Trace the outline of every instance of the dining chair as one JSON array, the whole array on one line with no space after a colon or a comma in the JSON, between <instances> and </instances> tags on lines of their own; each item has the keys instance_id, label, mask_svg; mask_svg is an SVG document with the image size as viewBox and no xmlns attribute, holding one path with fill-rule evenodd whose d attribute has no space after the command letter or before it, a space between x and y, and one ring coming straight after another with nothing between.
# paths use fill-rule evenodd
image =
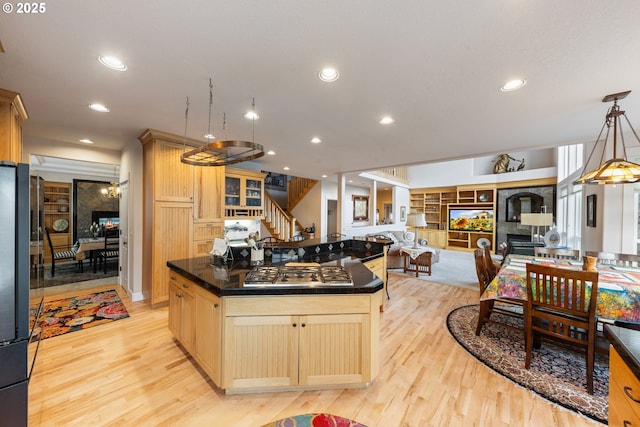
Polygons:
<instances>
[{"instance_id":1,"label":"dining chair","mask_svg":"<svg viewBox=\"0 0 640 427\"><path fill-rule=\"evenodd\" d=\"M53 244L47 227L44 227L44 234L46 238L49 248L51 256L51 276L54 277L55 275L55 266L57 261L76 260L78 245L73 245L53 246ZM78 260L77 262L80 272L83 272L83 260Z\"/></svg>"},{"instance_id":2,"label":"dining chair","mask_svg":"<svg viewBox=\"0 0 640 427\"><path fill-rule=\"evenodd\" d=\"M593 395L593 374L596 337L596 318L595 314L598 285L598 272L566 269L530 263L526 263L527 289L527 299L524 312L526 337L525 342L526 353L525 362L525 369L530 367L533 346L539 347L541 334L565 342L583 348L586 354L587 392Z\"/></svg>"},{"instance_id":3,"label":"dining chair","mask_svg":"<svg viewBox=\"0 0 640 427\"><path fill-rule=\"evenodd\" d=\"M597 263L602 264L625 267L640 267L640 256L633 254L627 254L608 252L590 251L586 251L585 255L597 258Z\"/></svg>"},{"instance_id":4,"label":"dining chair","mask_svg":"<svg viewBox=\"0 0 640 427\"><path fill-rule=\"evenodd\" d=\"M545 247L535 247L534 249L535 257L544 258L550 258L566 260L580 260L580 251L576 249L553 248Z\"/></svg>"},{"instance_id":5,"label":"dining chair","mask_svg":"<svg viewBox=\"0 0 640 427\"><path fill-rule=\"evenodd\" d=\"M97 272L97 267L99 263L103 269L105 275L107 272L107 261L110 259L119 259L119 248L120 244L119 239L119 229L115 228L109 229L104 229L104 247L96 252L96 260L94 260L94 273Z\"/></svg>"},{"instance_id":6,"label":"dining chair","mask_svg":"<svg viewBox=\"0 0 640 427\"><path fill-rule=\"evenodd\" d=\"M497 298L499 299L481 300L479 306L479 314L476 329L476 336L480 335L483 325L488 322L497 323L515 329L522 330L521 322L514 323L512 322L503 322L491 316L494 312L512 318L522 319L522 310L523 304L521 301L517 301L504 298ZM494 264L490 257L490 252L483 248L474 249L474 259L479 286L479 294L481 297L486 288L496 275L497 271L491 271L487 264ZM486 259L486 253L489 253L489 260Z\"/></svg>"}]
</instances>

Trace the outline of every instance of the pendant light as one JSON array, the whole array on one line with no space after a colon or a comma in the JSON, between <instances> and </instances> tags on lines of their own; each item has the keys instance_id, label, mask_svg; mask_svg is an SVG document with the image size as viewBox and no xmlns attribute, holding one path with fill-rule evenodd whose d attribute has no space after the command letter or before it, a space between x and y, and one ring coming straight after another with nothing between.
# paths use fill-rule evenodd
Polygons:
<instances>
[{"instance_id":1,"label":"pendant light","mask_svg":"<svg viewBox=\"0 0 640 427\"><path fill-rule=\"evenodd\" d=\"M627 160L626 148L624 142L624 135L622 131L622 118L623 116L637 142L640 143L640 139L635 131L626 115L625 111L621 111L617 101L624 98L632 91L626 91L619 93L608 95L603 98L602 102L609 102L613 101L613 105L608 111L603 125L593 148L582 171L581 177L574 182L576 184L618 184L633 183L640 180L640 165ZM601 147L601 152L599 166L587 173L586 172L592 158L598 147ZM611 132L613 141L612 152L612 157L608 160L604 161L607 151L607 145ZM600 139L606 127L606 133L602 145ZM620 137L621 155L618 152L618 139Z\"/></svg>"},{"instance_id":2,"label":"pendant light","mask_svg":"<svg viewBox=\"0 0 640 427\"><path fill-rule=\"evenodd\" d=\"M111 182L110 185L101 189L101 193L104 197L109 198L120 198L121 190L118 181L116 170L116 166L114 164L114 181Z\"/></svg>"}]
</instances>

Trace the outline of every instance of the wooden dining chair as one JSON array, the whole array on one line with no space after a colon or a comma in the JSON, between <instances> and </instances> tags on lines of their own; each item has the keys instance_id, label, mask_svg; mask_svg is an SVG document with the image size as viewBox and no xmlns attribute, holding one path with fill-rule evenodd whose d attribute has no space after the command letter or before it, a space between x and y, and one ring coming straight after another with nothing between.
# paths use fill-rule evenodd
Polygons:
<instances>
[{"instance_id":1,"label":"wooden dining chair","mask_svg":"<svg viewBox=\"0 0 640 427\"><path fill-rule=\"evenodd\" d=\"M640 255L608 252L590 251L586 251L585 255L597 258L597 262L600 264L611 265L625 267L640 267Z\"/></svg>"},{"instance_id":2,"label":"wooden dining chair","mask_svg":"<svg viewBox=\"0 0 640 427\"><path fill-rule=\"evenodd\" d=\"M535 247L534 249L535 257L544 258L549 258L569 260L580 260L580 251L576 249L549 248L547 247Z\"/></svg>"},{"instance_id":3,"label":"wooden dining chair","mask_svg":"<svg viewBox=\"0 0 640 427\"><path fill-rule=\"evenodd\" d=\"M96 260L94 260L94 274L97 270L98 263L103 269L105 275L107 272L107 261L110 259L119 259L119 248L120 244L119 239L119 229L105 229L104 234L104 247L96 252Z\"/></svg>"},{"instance_id":4,"label":"wooden dining chair","mask_svg":"<svg viewBox=\"0 0 640 427\"><path fill-rule=\"evenodd\" d=\"M541 334L582 348L586 351L587 392L593 395L593 374L596 338L596 318L595 314L598 286L598 272L565 269L549 266L527 263L526 267L527 287L527 300L524 311L526 336L525 341L526 354L525 361L525 368L529 370L534 345L539 345Z\"/></svg>"},{"instance_id":5,"label":"wooden dining chair","mask_svg":"<svg viewBox=\"0 0 640 427\"><path fill-rule=\"evenodd\" d=\"M476 328L476 336L480 335L483 325L488 322L500 324L512 328L521 330L520 323L516 324L502 322L491 316L493 313L497 313L514 318L522 318L522 302L503 298L498 299L480 300L480 306L478 320ZM474 251L474 259L479 286L479 294L481 298L486 288L496 275L497 271L492 271L492 267L487 266L494 263L490 256L490 252L483 248L479 248ZM486 259L486 253L489 253L489 260Z\"/></svg>"}]
</instances>

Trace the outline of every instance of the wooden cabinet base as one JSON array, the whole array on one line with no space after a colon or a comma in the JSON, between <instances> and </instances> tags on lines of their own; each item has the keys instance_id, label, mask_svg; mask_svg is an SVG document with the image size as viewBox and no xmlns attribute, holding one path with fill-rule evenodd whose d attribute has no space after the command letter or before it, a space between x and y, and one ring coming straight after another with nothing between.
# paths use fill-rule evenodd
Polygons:
<instances>
[{"instance_id":1,"label":"wooden cabinet base","mask_svg":"<svg viewBox=\"0 0 640 427\"><path fill-rule=\"evenodd\" d=\"M218 297L173 271L172 291L176 298L170 298L169 325L180 342L216 384L228 394L276 391L366 387L378 374L379 362L380 308L382 290L372 294L351 294L238 296ZM193 294L195 302L184 298L185 290ZM189 316L189 319L177 319L178 316Z\"/></svg>"}]
</instances>

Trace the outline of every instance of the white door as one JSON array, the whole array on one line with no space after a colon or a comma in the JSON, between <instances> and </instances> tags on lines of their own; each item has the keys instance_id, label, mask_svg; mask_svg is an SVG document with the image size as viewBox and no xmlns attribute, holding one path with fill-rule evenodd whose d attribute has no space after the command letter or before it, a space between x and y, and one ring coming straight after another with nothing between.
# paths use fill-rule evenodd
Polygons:
<instances>
[{"instance_id":1,"label":"white door","mask_svg":"<svg viewBox=\"0 0 640 427\"><path fill-rule=\"evenodd\" d=\"M129 288L129 273L128 266L129 262L128 246L129 236L128 217L129 213L128 204L128 186L129 182L128 180L120 184L121 191L120 210L120 284L131 296L132 292Z\"/></svg>"}]
</instances>

